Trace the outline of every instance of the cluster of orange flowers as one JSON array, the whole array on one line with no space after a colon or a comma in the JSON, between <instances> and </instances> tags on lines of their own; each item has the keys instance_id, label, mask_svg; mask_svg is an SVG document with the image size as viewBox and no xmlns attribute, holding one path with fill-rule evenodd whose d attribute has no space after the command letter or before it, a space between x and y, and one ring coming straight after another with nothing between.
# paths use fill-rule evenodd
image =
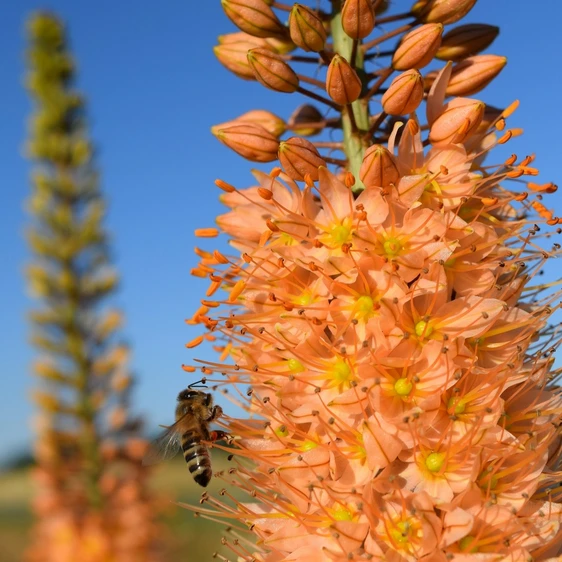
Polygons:
<instances>
[{"instance_id":1,"label":"cluster of orange flowers","mask_svg":"<svg viewBox=\"0 0 562 562\"><path fill-rule=\"evenodd\" d=\"M385 3L356 0L333 2L331 15L296 4L285 27L265 0L222 0L226 13L243 31L221 38L219 58L239 75L243 73L224 53L237 49L247 54L244 72L274 90L307 94L340 114L330 119L311 106L299 109L287 123L267 111L255 111L214 129L219 139L250 160L280 162L270 173L255 171L256 185L244 190L218 180L228 212L216 219L221 231L229 235L235 255L198 250L202 261L193 274L211 279L207 297L190 322L203 324L209 332L187 345L191 348L205 339L215 342L223 357L220 364L207 363L202 372L222 374L217 384L234 388L251 419L227 419L223 425L234 435L233 469L219 476L228 484L218 497L205 493L198 511L211 517L221 516L245 523L258 539L255 546L243 531L231 530L236 538L224 540L241 560L280 561L417 560L547 560L560 554L562 537L561 436L562 398L556 384L552 353L560 341L548 323L561 294L534 282L547 259L559 254L559 244L544 250L542 242L559 232L558 220L540 200L556 186L522 181L537 174L530 157L485 166L487 153L519 132L505 124L515 107L491 111L479 100L455 97L480 91L497 73L499 56L470 54L490 45L490 26L460 26L441 38L443 26L458 21L474 6L475 0L423 0L405 14L378 17ZM290 68L304 57L289 54L291 44L317 54L313 61L326 67L325 95L302 88L303 78ZM406 31L388 66L369 74L363 66L371 48ZM341 126L343 141L329 144L330 155L320 155L327 144L297 137L279 141L287 129L308 135ZM361 42L381 23L414 20L369 42ZM437 56L457 61L423 77L418 71ZM403 71L383 93L382 86L395 70ZM232 486L249 494L243 502ZM487 62L496 69L492 74L482 69ZM216 233L209 228L198 233L205 237ZM420 122L424 100L426 125ZM228 296L213 300L224 289Z\"/></svg>"}]
</instances>

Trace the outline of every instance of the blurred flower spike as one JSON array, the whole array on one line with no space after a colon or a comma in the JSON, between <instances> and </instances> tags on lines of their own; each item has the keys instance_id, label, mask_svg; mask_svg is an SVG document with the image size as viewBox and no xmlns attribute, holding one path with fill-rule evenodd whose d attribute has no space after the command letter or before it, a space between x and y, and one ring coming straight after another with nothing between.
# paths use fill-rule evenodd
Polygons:
<instances>
[{"instance_id":1,"label":"blurred flower spike","mask_svg":"<svg viewBox=\"0 0 562 562\"><path fill-rule=\"evenodd\" d=\"M198 250L202 262L192 272L212 283L200 308L188 322L206 329L199 341L210 340L221 354L220 362L204 362L204 374L246 411L247 418L225 418L222 427L233 435L230 470L216 474L225 484L219 495L204 493L194 512L212 519L224 518L229 526L223 539L236 560L266 562L371 560L409 562L559 560L562 542L561 434L562 398L553 357L561 338L552 321L562 295L557 283L541 282L539 276L547 262L560 255L559 220L546 199L557 186L537 183L533 157L498 159L499 148L522 131L508 126L517 102L496 110L474 96L499 75L507 59L486 53L498 30L487 23L456 26L477 0L420 0L414 4L333 0L330 11L320 11L316 2L294 7L267 2L275 21L271 35L253 32L245 21L242 30L262 38L294 38L296 45L283 53L254 45L248 58L258 81L268 88L308 99L284 124L272 169L254 172L254 186L242 189L217 179L227 211L216 219L219 229L229 237L233 251L228 255ZM451 52L455 65L439 60ZM285 33L277 25L289 18Z\"/></svg>"}]
</instances>

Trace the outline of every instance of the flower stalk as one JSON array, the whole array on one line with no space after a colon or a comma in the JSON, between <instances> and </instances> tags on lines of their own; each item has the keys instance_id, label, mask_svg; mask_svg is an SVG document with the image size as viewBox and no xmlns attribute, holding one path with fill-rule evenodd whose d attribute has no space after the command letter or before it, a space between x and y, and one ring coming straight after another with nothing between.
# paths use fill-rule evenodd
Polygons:
<instances>
[{"instance_id":1,"label":"flower stalk","mask_svg":"<svg viewBox=\"0 0 562 562\"><path fill-rule=\"evenodd\" d=\"M562 297L558 283L541 283L538 276L547 262L560 255L560 220L545 200L554 184L537 182L532 157L494 161L496 148L522 133L510 125L517 102L498 110L471 96L497 77L506 60L482 52L497 34L492 26L479 23L447 36L446 49L454 51L455 64L438 62L444 27L460 21L477 0L421 0L395 14L380 12L395 6L381 1L371 3L376 23L386 23L384 33L354 15L366 2L333 0L330 13L316 11L309 21L323 21L328 33L312 86L325 74L325 90L338 103L328 112L298 108L280 138L277 158L269 172L254 171L255 185L244 190L217 180L227 212L217 218L218 230L229 237L233 251L227 255L198 250L201 261L193 275L210 277L209 293L189 322L206 330L188 344L191 349L208 340L221 354L218 362L201 361L205 375L248 414L219 422L233 437L230 470L216 475L226 485L217 498L206 492L193 510L212 519L235 520L223 542L243 561L444 560L558 560L562 535L562 458L560 371L552 361L561 338L551 319ZM300 60L296 49L283 55L288 68Z\"/></svg>"}]
</instances>

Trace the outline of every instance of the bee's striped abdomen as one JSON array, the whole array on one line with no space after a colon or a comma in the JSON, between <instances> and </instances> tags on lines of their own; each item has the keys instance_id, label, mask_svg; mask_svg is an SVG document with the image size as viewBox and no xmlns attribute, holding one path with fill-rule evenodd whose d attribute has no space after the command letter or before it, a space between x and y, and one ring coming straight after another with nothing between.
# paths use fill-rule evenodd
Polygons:
<instances>
[{"instance_id":1,"label":"bee's striped abdomen","mask_svg":"<svg viewBox=\"0 0 562 562\"><path fill-rule=\"evenodd\" d=\"M209 454L207 448L201 444L201 437L191 433L182 435L182 448L185 460L189 470L193 477L196 483L204 487L208 485L211 479L212 475L211 463Z\"/></svg>"}]
</instances>

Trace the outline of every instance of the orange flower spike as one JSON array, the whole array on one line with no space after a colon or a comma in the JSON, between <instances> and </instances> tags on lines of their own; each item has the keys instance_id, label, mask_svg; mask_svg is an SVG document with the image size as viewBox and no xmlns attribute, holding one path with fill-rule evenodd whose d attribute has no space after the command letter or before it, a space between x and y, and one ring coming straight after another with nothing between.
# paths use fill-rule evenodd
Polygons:
<instances>
[{"instance_id":1,"label":"orange flower spike","mask_svg":"<svg viewBox=\"0 0 562 562\"><path fill-rule=\"evenodd\" d=\"M451 77L446 91L448 95L461 96L465 96L472 95L480 91L488 85L501 71L507 62L507 58L494 55L477 55L477 56L466 58L453 67Z\"/></svg>"},{"instance_id":2,"label":"orange flower spike","mask_svg":"<svg viewBox=\"0 0 562 562\"><path fill-rule=\"evenodd\" d=\"M456 62L479 53L489 47L495 39L499 33L499 27L485 24L467 24L455 28L446 33L442 38L441 45L435 54L435 58L446 61L450 60Z\"/></svg>"},{"instance_id":3,"label":"orange flower spike","mask_svg":"<svg viewBox=\"0 0 562 562\"><path fill-rule=\"evenodd\" d=\"M279 146L278 156L280 162L288 176L295 180L302 181L304 180L305 175L309 174L313 181L317 181L319 177L318 170L319 166L326 166L326 162L323 160L315 146L308 140L297 137L291 137L286 141L282 141Z\"/></svg>"},{"instance_id":4,"label":"orange flower spike","mask_svg":"<svg viewBox=\"0 0 562 562\"><path fill-rule=\"evenodd\" d=\"M335 54L328 67L326 78L326 90L330 97L337 103L341 105L350 104L358 99L361 93L362 87L361 81L355 70L354 70L346 59L338 54Z\"/></svg>"},{"instance_id":5,"label":"orange flower spike","mask_svg":"<svg viewBox=\"0 0 562 562\"><path fill-rule=\"evenodd\" d=\"M424 92L423 80L421 74L416 70L408 70L395 78L382 98L382 104L384 111L390 115L405 115L415 111L420 104L423 98Z\"/></svg>"},{"instance_id":6,"label":"orange flower spike","mask_svg":"<svg viewBox=\"0 0 562 562\"><path fill-rule=\"evenodd\" d=\"M270 162L277 159L277 153L279 142L275 136L260 125L248 124L235 124L223 129L212 128L212 131L218 140L248 160L258 162Z\"/></svg>"},{"instance_id":7,"label":"orange flower spike","mask_svg":"<svg viewBox=\"0 0 562 562\"><path fill-rule=\"evenodd\" d=\"M411 31L405 36L393 55L392 62L393 69L400 70L418 69L422 68L431 62L441 43L441 37L443 30L443 25L439 23L433 24L425 24Z\"/></svg>"},{"instance_id":8,"label":"orange flower spike","mask_svg":"<svg viewBox=\"0 0 562 562\"><path fill-rule=\"evenodd\" d=\"M258 48L248 51L247 56L248 62L254 73L255 78L264 86L269 89L282 93L294 93L299 87L299 78L287 63L279 56L266 49Z\"/></svg>"},{"instance_id":9,"label":"orange flower spike","mask_svg":"<svg viewBox=\"0 0 562 562\"><path fill-rule=\"evenodd\" d=\"M412 9L412 13L417 16L425 23L432 23L451 24L463 18L473 7L476 3L476 0L418 0L414 5Z\"/></svg>"},{"instance_id":10,"label":"orange flower spike","mask_svg":"<svg viewBox=\"0 0 562 562\"><path fill-rule=\"evenodd\" d=\"M226 14L233 23L243 31L251 35L258 37L283 37L286 33L286 29L269 6L265 0L221 0L221 4Z\"/></svg>"},{"instance_id":11,"label":"orange flower spike","mask_svg":"<svg viewBox=\"0 0 562 562\"><path fill-rule=\"evenodd\" d=\"M373 30L375 26L375 14L373 4L371 0L345 0L342 10L341 15L342 26L346 34L353 39L357 40L366 38Z\"/></svg>"},{"instance_id":12,"label":"orange flower spike","mask_svg":"<svg viewBox=\"0 0 562 562\"><path fill-rule=\"evenodd\" d=\"M326 42L327 34L322 21L317 12L303 5L296 3L291 10L289 20L289 30L292 41L299 47L305 51L310 52L319 52L323 50Z\"/></svg>"}]
</instances>

